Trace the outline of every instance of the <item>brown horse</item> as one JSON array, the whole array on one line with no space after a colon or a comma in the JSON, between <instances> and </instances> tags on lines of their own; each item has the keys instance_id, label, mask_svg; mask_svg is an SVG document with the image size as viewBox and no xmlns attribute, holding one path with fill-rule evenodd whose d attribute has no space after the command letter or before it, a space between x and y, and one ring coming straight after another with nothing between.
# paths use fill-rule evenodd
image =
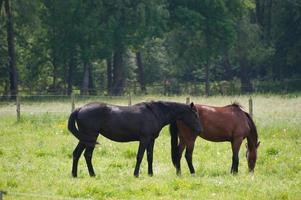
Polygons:
<instances>
[{"instance_id":1,"label":"brown horse","mask_svg":"<svg viewBox=\"0 0 301 200\"><path fill-rule=\"evenodd\" d=\"M259 146L258 137L256 127L252 119L249 114L243 111L241 106L237 103L233 103L232 105L228 105L224 107L215 107L203 105L195 105L198 111L200 120L203 128L202 132L198 135L191 131L182 121L178 120L170 125L172 161L177 170L177 174L181 175L181 169L180 162L183 152L186 147L185 157L191 174L194 174L195 172L192 162L192 155L196 138L199 136L206 140L216 142L222 142L227 141L231 142L233 156L232 161L231 173L238 173L239 156L239 152L242 141L247 137L247 151L246 155L248 163L249 171L253 172L255 167L257 156L257 149ZM178 137L179 139L179 145L178 142Z\"/></svg>"}]
</instances>

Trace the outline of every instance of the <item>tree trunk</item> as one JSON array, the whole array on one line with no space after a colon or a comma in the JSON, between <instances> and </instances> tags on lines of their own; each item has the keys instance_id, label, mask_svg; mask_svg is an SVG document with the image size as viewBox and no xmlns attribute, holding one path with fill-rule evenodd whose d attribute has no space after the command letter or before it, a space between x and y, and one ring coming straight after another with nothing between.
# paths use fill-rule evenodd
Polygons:
<instances>
[{"instance_id":1,"label":"tree trunk","mask_svg":"<svg viewBox=\"0 0 301 200\"><path fill-rule=\"evenodd\" d=\"M9 92L9 85L10 85L7 79L5 79L4 87L3 96L7 96Z\"/></svg>"},{"instance_id":2,"label":"tree trunk","mask_svg":"<svg viewBox=\"0 0 301 200\"><path fill-rule=\"evenodd\" d=\"M206 50L207 51L206 56L205 74L205 95L208 96L210 95L209 74L210 59L212 51L211 50L211 45L210 47L211 42L210 29L208 20L207 18L205 22L206 27L205 34Z\"/></svg>"},{"instance_id":3,"label":"tree trunk","mask_svg":"<svg viewBox=\"0 0 301 200\"><path fill-rule=\"evenodd\" d=\"M89 87L89 93L90 95L94 95L96 94L95 87L93 80L93 66L89 61L88 65L89 79L89 84L88 89Z\"/></svg>"},{"instance_id":4,"label":"tree trunk","mask_svg":"<svg viewBox=\"0 0 301 200\"><path fill-rule=\"evenodd\" d=\"M6 24L7 28L7 33L8 53L8 62L9 72L10 88L10 92L11 98L15 99L17 94L18 94L18 88L16 60L15 49L14 40L13 21L10 3L9 0L4 0L5 12L6 12L7 20Z\"/></svg>"},{"instance_id":5,"label":"tree trunk","mask_svg":"<svg viewBox=\"0 0 301 200\"><path fill-rule=\"evenodd\" d=\"M240 57L242 58L239 58L240 70L241 89L241 92L244 93L248 93L252 92L252 87L249 75L248 70L247 62L244 57Z\"/></svg>"},{"instance_id":6,"label":"tree trunk","mask_svg":"<svg viewBox=\"0 0 301 200\"><path fill-rule=\"evenodd\" d=\"M66 95L68 93L67 90L68 75L69 61L64 60L63 69L64 78L63 79L63 85L64 95Z\"/></svg>"},{"instance_id":7,"label":"tree trunk","mask_svg":"<svg viewBox=\"0 0 301 200\"><path fill-rule=\"evenodd\" d=\"M224 68L224 79L228 81L232 79L232 73L231 66L228 53L227 49L224 53L222 60L222 64Z\"/></svg>"},{"instance_id":8,"label":"tree trunk","mask_svg":"<svg viewBox=\"0 0 301 200\"><path fill-rule=\"evenodd\" d=\"M124 71L123 64L123 53L122 48L115 50L113 57L113 87L112 94L115 95L122 95L124 91L125 81Z\"/></svg>"},{"instance_id":9,"label":"tree trunk","mask_svg":"<svg viewBox=\"0 0 301 200\"><path fill-rule=\"evenodd\" d=\"M107 91L108 95L112 95L112 85L113 81L112 70L112 57L110 56L111 57L106 60L107 64Z\"/></svg>"},{"instance_id":10,"label":"tree trunk","mask_svg":"<svg viewBox=\"0 0 301 200\"><path fill-rule=\"evenodd\" d=\"M83 82L82 83L81 95L88 95L89 93L89 81L90 83L89 78L90 78L89 73L89 66L88 62L85 61L84 64Z\"/></svg>"},{"instance_id":11,"label":"tree trunk","mask_svg":"<svg viewBox=\"0 0 301 200\"><path fill-rule=\"evenodd\" d=\"M75 63L74 52L71 52L68 65L68 73L67 88L67 95L71 95L72 94L73 78L73 71L75 67Z\"/></svg>"},{"instance_id":12,"label":"tree trunk","mask_svg":"<svg viewBox=\"0 0 301 200\"><path fill-rule=\"evenodd\" d=\"M272 0L268 0L267 7L267 18L266 22L267 20L266 33L266 38L268 43L270 43L271 39L271 28L272 24L271 26L272 20L272 8L273 2Z\"/></svg>"},{"instance_id":13,"label":"tree trunk","mask_svg":"<svg viewBox=\"0 0 301 200\"><path fill-rule=\"evenodd\" d=\"M208 96L209 96L210 92L209 77L209 58L207 58L207 62L205 66L205 95Z\"/></svg>"},{"instance_id":14,"label":"tree trunk","mask_svg":"<svg viewBox=\"0 0 301 200\"><path fill-rule=\"evenodd\" d=\"M54 93L56 93L60 91L57 91L57 83L58 67L58 54L55 47L54 46L56 45L51 45L51 54L52 60L53 70L52 74L53 78L52 88ZM51 36L49 37L55 37L53 38L57 37L56 35L56 31L55 26L51 26Z\"/></svg>"},{"instance_id":15,"label":"tree trunk","mask_svg":"<svg viewBox=\"0 0 301 200\"><path fill-rule=\"evenodd\" d=\"M138 67L138 81L140 85L141 91L145 94L147 93L145 84L144 71L144 66L142 62L141 54L142 53L138 52L136 54L136 63Z\"/></svg>"},{"instance_id":16,"label":"tree trunk","mask_svg":"<svg viewBox=\"0 0 301 200\"><path fill-rule=\"evenodd\" d=\"M256 20L259 25L263 28L264 26L264 4L265 0L255 0L256 6Z\"/></svg>"},{"instance_id":17,"label":"tree trunk","mask_svg":"<svg viewBox=\"0 0 301 200\"><path fill-rule=\"evenodd\" d=\"M57 90L56 86L57 88L57 76L56 78L57 74L57 68L56 57L54 56L52 60L53 69L52 76L53 76L52 85L53 92L56 93L57 91L55 90Z\"/></svg>"},{"instance_id":18,"label":"tree trunk","mask_svg":"<svg viewBox=\"0 0 301 200\"><path fill-rule=\"evenodd\" d=\"M252 92L252 87L248 69L249 65L247 60L246 59L246 48L248 48L243 45L244 43L245 36L241 27L243 25L239 24L238 25L238 38L237 50L238 60L240 67L239 76L240 74L241 88L241 93L248 93Z\"/></svg>"},{"instance_id":19,"label":"tree trunk","mask_svg":"<svg viewBox=\"0 0 301 200\"><path fill-rule=\"evenodd\" d=\"M241 87L241 93L248 93L252 92L252 87L251 80L249 72L249 62L247 59L247 48L248 48L245 44L246 35L245 31L247 31L243 29L243 21L239 21L237 25L237 49L236 49L238 57L239 68L239 72Z\"/></svg>"}]
</instances>

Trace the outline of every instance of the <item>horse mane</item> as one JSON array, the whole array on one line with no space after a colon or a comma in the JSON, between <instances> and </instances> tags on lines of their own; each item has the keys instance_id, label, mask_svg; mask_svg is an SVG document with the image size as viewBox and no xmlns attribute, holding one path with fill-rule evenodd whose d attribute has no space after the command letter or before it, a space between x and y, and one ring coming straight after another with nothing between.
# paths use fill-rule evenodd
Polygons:
<instances>
[{"instance_id":1,"label":"horse mane","mask_svg":"<svg viewBox=\"0 0 301 200\"><path fill-rule=\"evenodd\" d=\"M145 105L145 107L151 111L157 119L160 119L162 114L160 111L160 108L158 111L158 107L162 107L163 102L161 101L153 101L153 100L149 102L143 102L139 104Z\"/></svg>"},{"instance_id":2,"label":"horse mane","mask_svg":"<svg viewBox=\"0 0 301 200\"><path fill-rule=\"evenodd\" d=\"M248 123L250 127L251 134L247 137L248 144L248 148L251 149L252 149L252 147L251 143L256 146L258 141L258 135L256 126L251 116L246 112L244 112L248 119Z\"/></svg>"},{"instance_id":3,"label":"horse mane","mask_svg":"<svg viewBox=\"0 0 301 200\"><path fill-rule=\"evenodd\" d=\"M158 113L158 112L162 114L162 115L166 115L168 112L172 112L171 113L175 112L175 110L170 108L172 106L178 106L182 103L175 102L157 101L152 101L148 102L144 102L144 105L149 109ZM187 111L189 107L185 104L184 103L182 108L185 113Z\"/></svg>"}]
</instances>

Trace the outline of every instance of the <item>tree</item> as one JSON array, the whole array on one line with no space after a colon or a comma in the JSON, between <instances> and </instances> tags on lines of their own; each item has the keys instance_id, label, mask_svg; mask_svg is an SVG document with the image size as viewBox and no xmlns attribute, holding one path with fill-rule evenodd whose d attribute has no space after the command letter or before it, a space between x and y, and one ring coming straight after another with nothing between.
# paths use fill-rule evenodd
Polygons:
<instances>
[{"instance_id":1,"label":"tree","mask_svg":"<svg viewBox=\"0 0 301 200\"><path fill-rule=\"evenodd\" d=\"M40 0L34 1L20 0L16 1L0 0L1 13L0 20L0 90L5 94L17 95L18 86L23 91L44 93L53 92L71 94L74 89L82 94L95 94L91 91L106 92L110 95L123 95L130 83L139 84L141 92L146 94L148 85L155 83L171 83L170 88L177 88L172 92L179 92L179 84L193 83L195 87L194 92L204 87L204 94L210 95L225 80L234 83L233 78L239 77L241 84L242 92L251 92L253 80L282 81L300 79L301 71L297 66L301 65L300 53L301 41L301 21L300 2L293 0L275 1L271 0L189 0L185 1L173 0L105 1L61 0Z\"/></svg>"},{"instance_id":2,"label":"tree","mask_svg":"<svg viewBox=\"0 0 301 200\"><path fill-rule=\"evenodd\" d=\"M292 1L287 0L283 1L275 1L274 5L273 16L274 22L272 25L272 30L275 47L275 52L271 66L273 74L273 78L282 80L286 78L293 77L300 79L301 75L301 71L299 66L301 65L300 53L301 51L301 13L301 4L297 1Z\"/></svg>"},{"instance_id":3,"label":"tree","mask_svg":"<svg viewBox=\"0 0 301 200\"><path fill-rule=\"evenodd\" d=\"M215 60L226 50L222 51L223 46L231 46L227 44L233 43L235 30L234 21L239 13L237 9L242 4L238 1L226 1L218 0L210 1L205 1L187 1L183 2L179 1L170 1L170 5L169 7L171 14L171 26L176 28L177 37L181 37L181 40L175 40L179 48L179 54L177 57L182 58L187 55L186 62L188 71L193 71L196 76L200 76L200 71L203 75L202 77L205 81L205 94L210 95L210 87L209 83L210 79L210 68L214 65L213 60ZM195 80L199 77L194 78L190 77L189 80ZM196 51L198 55L194 55Z\"/></svg>"},{"instance_id":4,"label":"tree","mask_svg":"<svg viewBox=\"0 0 301 200\"><path fill-rule=\"evenodd\" d=\"M110 95L112 94L112 84L113 80L112 71L112 59L111 57L106 59L107 69L107 94Z\"/></svg>"},{"instance_id":5,"label":"tree","mask_svg":"<svg viewBox=\"0 0 301 200\"><path fill-rule=\"evenodd\" d=\"M144 68L144 64L142 62L142 58L141 53L140 51L136 53L136 62L138 67L137 72L138 70L138 82L140 83L141 91L145 94L147 93L146 89L145 80L145 76L144 72L145 72Z\"/></svg>"},{"instance_id":6,"label":"tree","mask_svg":"<svg viewBox=\"0 0 301 200\"><path fill-rule=\"evenodd\" d=\"M10 94L12 98L16 98L16 96L18 93L18 81L17 76L16 57L15 48L14 37L13 18L11 9L11 5L9 0L4 0L4 4L6 16L7 23L6 21L7 31L7 37L8 57L8 64L9 72L10 90Z\"/></svg>"}]
</instances>

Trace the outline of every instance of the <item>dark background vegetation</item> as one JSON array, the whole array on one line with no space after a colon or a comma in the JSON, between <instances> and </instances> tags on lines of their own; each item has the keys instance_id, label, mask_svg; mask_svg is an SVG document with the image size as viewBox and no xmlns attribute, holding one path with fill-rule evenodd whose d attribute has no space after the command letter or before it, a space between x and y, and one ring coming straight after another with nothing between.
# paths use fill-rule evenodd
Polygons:
<instances>
[{"instance_id":1,"label":"dark background vegetation","mask_svg":"<svg viewBox=\"0 0 301 200\"><path fill-rule=\"evenodd\" d=\"M174 94L189 93L197 95L225 94L257 92L301 91L301 0L151 0L37 0L33 1L23 0L0 0L0 94L13 97L19 93L32 94L67 94L76 93L84 95L123 95L130 92L141 94L152 93Z\"/></svg>"}]
</instances>

